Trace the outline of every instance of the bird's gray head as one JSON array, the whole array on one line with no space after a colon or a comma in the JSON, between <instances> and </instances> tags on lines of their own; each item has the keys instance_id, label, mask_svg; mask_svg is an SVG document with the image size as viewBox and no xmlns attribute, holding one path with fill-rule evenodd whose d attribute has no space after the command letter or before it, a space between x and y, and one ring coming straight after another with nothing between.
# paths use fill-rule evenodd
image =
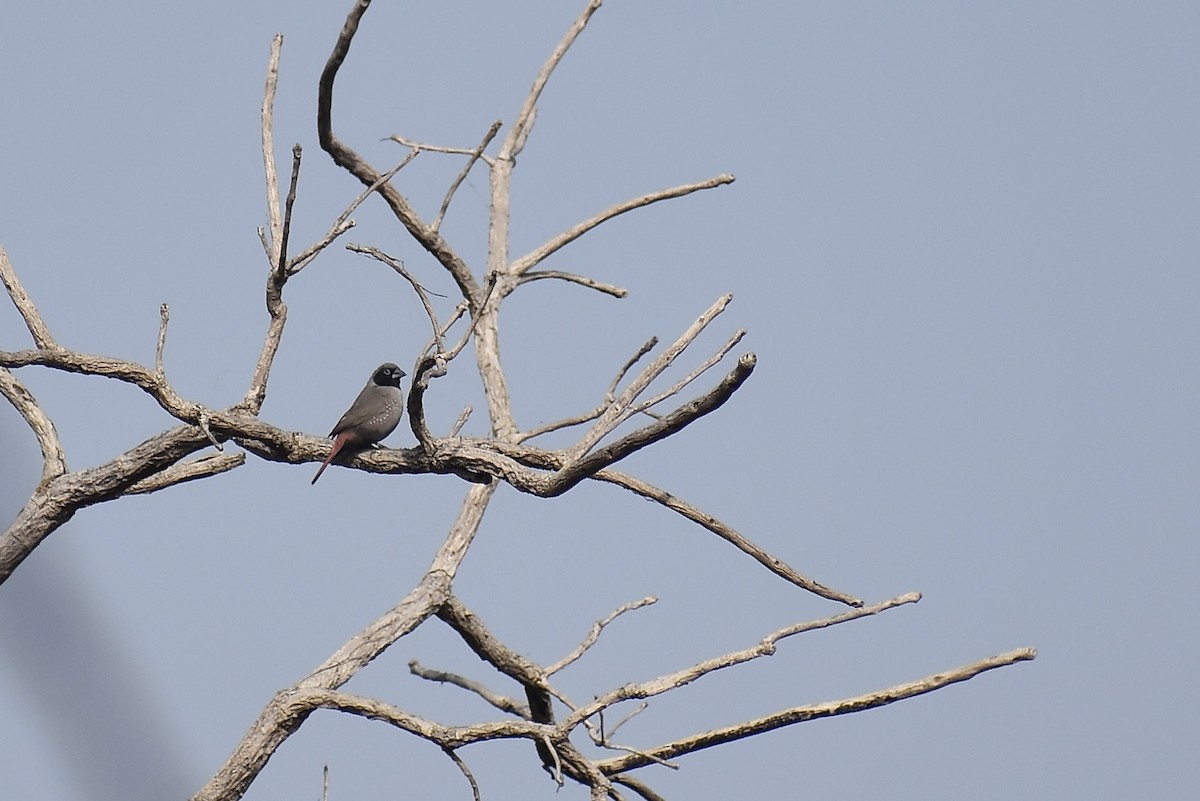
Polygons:
<instances>
[{"instance_id":1,"label":"bird's gray head","mask_svg":"<svg viewBox=\"0 0 1200 801\"><path fill-rule=\"evenodd\" d=\"M372 379L373 383L380 386L391 386L400 387L400 380L407 374L392 362L382 364L374 373Z\"/></svg>"}]
</instances>

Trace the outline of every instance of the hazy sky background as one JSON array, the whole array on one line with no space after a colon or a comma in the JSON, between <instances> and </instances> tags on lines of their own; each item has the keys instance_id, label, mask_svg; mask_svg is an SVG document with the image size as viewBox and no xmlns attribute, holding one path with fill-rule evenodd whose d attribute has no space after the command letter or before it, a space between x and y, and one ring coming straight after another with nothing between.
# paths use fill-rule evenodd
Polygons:
<instances>
[{"instance_id":1,"label":"hazy sky background","mask_svg":"<svg viewBox=\"0 0 1200 801\"><path fill-rule=\"evenodd\" d=\"M670 341L721 293L736 299L699 345L712 349L740 326L760 361L755 375L720 412L626 462L624 467L719 516L808 575L873 602L920 589L921 604L785 642L776 655L657 700L619 738L640 747L799 704L851 696L1029 644L1040 657L918 699L713 749L637 774L671 801L746 797L1050 799L1182 798L1196 789L1200 444L1200 102L1200 7L1194 3L696 3L611 1L601 9L553 79L514 181L512 256L620 199L730 171L738 182L612 221L547 264L629 288L625 301L540 281L510 299L501 334L518 421L527 427L594 407L616 368L651 334ZM313 467L250 460L232 474L86 510L50 538L0 590L0 765L5 797L36 801L187 798L217 769L267 701L404 595L427 566L466 487L455 477L378 477L335 468L310 488ZM258 114L270 36L286 34L275 125L282 174L293 141L306 149L292 243L314 241L360 188L315 143L315 83L350 3L5 4L0 12L0 242L62 345L152 363L160 302L171 303L167 375L184 397L219 407L242 396L265 329L264 258L254 229L265 222ZM510 646L546 664L560 658L611 608L653 593L661 602L616 623L560 684L576 700L755 643L773 628L841 611L784 583L709 534L614 488L585 485L547 502L500 490L455 589ZM535 72L584 3L578 1L377 3L368 11L336 90L335 129L380 168L403 155L389 134L470 148L496 118L511 123ZM286 287L290 320L262 416L280 427L323 435L381 360L410 365L428 335L420 303L389 270L335 246ZM385 726L327 712L315 714L269 764L247 799L320 799L322 764L331 767L330 799L469 799L467 783L436 749ZM101 463L174 422L143 394L116 383L27 368L18 373L55 419L73 469ZM435 620L402 641L347 687L451 724L496 718L477 698L409 676L407 660L464 673L515 694ZM556 794L527 743L477 745L463 752L488 800L587 798L576 785ZM10 520L39 477L36 443L17 414L0 407L0 513ZM435 292L454 286L372 199L344 241L375 245L401 258ZM459 192L443 232L479 272L485 245L486 174L478 169ZM484 410L465 360L426 396L433 427L444 431L467 402L477 407L467 431L484 432ZM462 161L424 154L396 180L420 211L431 217ZM0 309L0 350L30 345L17 314ZM414 444L405 424L387 444Z\"/></svg>"}]
</instances>

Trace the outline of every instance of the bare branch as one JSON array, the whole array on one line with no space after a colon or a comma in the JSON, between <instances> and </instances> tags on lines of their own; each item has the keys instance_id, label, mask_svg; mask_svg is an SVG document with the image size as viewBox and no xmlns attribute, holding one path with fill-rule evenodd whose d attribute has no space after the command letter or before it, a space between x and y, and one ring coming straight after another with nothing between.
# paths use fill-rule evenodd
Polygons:
<instances>
[{"instance_id":1,"label":"bare branch","mask_svg":"<svg viewBox=\"0 0 1200 801\"><path fill-rule=\"evenodd\" d=\"M273 106L277 89L279 65L283 39L283 35L277 33L272 39L261 111L261 135L265 177L268 217L270 228L270 239L263 238L269 263L276 264L281 260L283 224L279 199L279 193L274 148L273 123Z\"/></svg>"},{"instance_id":2,"label":"bare branch","mask_svg":"<svg viewBox=\"0 0 1200 801\"><path fill-rule=\"evenodd\" d=\"M623 416L623 421L647 410L682 391L704 373L719 362L743 339L747 332L743 329L739 329L727 340L725 344L684 378L665 391L647 400L632 406Z\"/></svg>"},{"instance_id":3,"label":"bare branch","mask_svg":"<svg viewBox=\"0 0 1200 801\"><path fill-rule=\"evenodd\" d=\"M42 476L38 486L44 486L54 479L67 472L66 456L53 421L33 396L12 372L0 366L0 392L24 419L37 439L43 460Z\"/></svg>"},{"instance_id":4,"label":"bare branch","mask_svg":"<svg viewBox=\"0 0 1200 801\"><path fill-rule=\"evenodd\" d=\"M512 128L502 146L500 154L497 158L512 161L521 152L531 130L536 114L537 103L550 77L576 39L583 31L591 17L601 7L601 0L591 0L564 35L537 75Z\"/></svg>"},{"instance_id":5,"label":"bare branch","mask_svg":"<svg viewBox=\"0 0 1200 801\"><path fill-rule=\"evenodd\" d=\"M615 205L565 231L512 263L509 271L514 275L522 275L560 249L607 221L624 213L664 200L685 196L694 192L708 189L731 183L736 179L732 174L722 174L707 180L675 187L643 195Z\"/></svg>"},{"instance_id":6,"label":"bare branch","mask_svg":"<svg viewBox=\"0 0 1200 801\"><path fill-rule=\"evenodd\" d=\"M1035 658L1037 652L1031 648L1022 648L985 659L957 668L927 676L921 679L854 697L813 705L799 706L732 726L714 730L679 740L648 750L647 754L659 758L673 758L700 750L809 720L863 711L934 691L955 683L968 680L984 672ZM648 756L628 755L598 762L598 767L606 774L617 774L652 763Z\"/></svg>"},{"instance_id":7,"label":"bare branch","mask_svg":"<svg viewBox=\"0 0 1200 801\"><path fill-rule=\"evenodd\" d=\"M236 453L222 453L206 455L190 461L177 463L150 477L137 482L129 487L125 494L147 494L180 484L226 472L241 466L245 463L246 455L243 451Z\"/></svg>"},{"instance_id":8,"label":"bare branch","mask_svg":"<svg viewBox=\"0 0 1200 801\"><path fill-rule=\"evenodd\" d=\"M622 775L612 775L612 782L618 783L629 788L640 795L646 801L666 801L666 799L656 793L640 781L631 777Z\"/></svg>"},{"instance_id":9,"label":"bare branch","mask_svg":"<svg viewBox=\"0 0 1200 801\"><path fill-rule=\"evenodd\" d=\"M615 376L606 391L603 401L593 410L580 415L559 420L534 428L522 433L516 438L516 442L524 442L541 435L572 426L595 420L609 408L614 401L616 388L624 378L633 365L658 344L658 337L651 337L621 368Z\"/></svg>"},{"instance_id":10,"label":"bare branch","mask_svg":"<svg viewBox=\"0 0 1200 801\"><path fill-rule=\"evenodd\" d=\"M565 728L622 701L653 697L690 683L710 673L766 656L773 655L780 640L805 632L821 629L875 615L903 605L915 603L921 599L920 593L912 592L875 604L856 609L831 617L794 624L777 630L764 637L756 646L709 659L685 669L644 682L629 684L600 696L588 704L574 711L562 724ZM654 751L659 758L671 758L674 754L665 756Z\"/></svg>"},{"instance_id":11,"label":"bare branch","mask_svg":"<svg viewBox=\"0 0 1200 801\"><path fill-rule=\"evenodd\" d=\"M544 670L538 665L510 648L493 635L473 613L456 597L450 596L437 612L437 616L457 632L471 650L503 674L521 683L528 693L532 691L541 697L537 700L530 698L531 719L545 723L553 722L553 716L548 704L549 689ZM539 715L539 708L544 705L543 713Z\"/></svg>"},{"instance_id":12,"label":"bare branch","mask_svg":"<svg viewBox=\"0 0 1200 801\"><path fill-rule=\"evenodd\" d=\"M14 305L22 317L37 347L43 349L52 349L58 346L32 300L22 286L4 249L0 247L0 280L4 285Z\"/></svg>"},{"instance_id":13,"label":"bare branch","mask_svg":"<svg viewBox=\"0 0 1200 801\"><path fill-rule=\"evenodd\" d=\"M472 412L472 407L468 405L464 407L462 411L446 436L450 437L456 437L468 420Z\"/></svg>"},{"instance_id":14,"label":"bare branch","mask_svg":"<svg viewBox=\"0 0 1200 801\"><path fill-rule=\"evenodd\" d=\"M616 375L606 391L606 398L610 400L614 397L616 389L632 367L643 357L656 347L659 341L657 336L651 336L630 359L626 361Z\"/></svg>"},{"instance_id":15,"label":"bare branch","mask_svg":"<svg viewBox=\"0 0 1200 801\"><path fill-rule=\"evenodd\" d=\"M602 730L602 738L600 744L612 748L620 748L623 750L632 751L635 750L621 746L613 745L608 741L620 728L646 710L649 706L648 702L642 701L630 712L615 724L606 730ZM677 766L663 761L664 765L673 769L677 769ZM603 711L599 716L603 724Z\"/></svg>"},{"instance_id":16,"label":"bare branch","mask_svg":"<svg viewBox=\"0 0 1200 801\"><path fill-rule=\"evenodd\" d=\"M500 710L520 717L527 720L531 719L531 713L527 704L523 704L512 698L495 693L482 684L457 674L424 667L417 660L413 659L408 664L411 673L417 677L436 682L450 684L478 695L489 704Z\"/></svg>"},{"instance_id":17,"label":"bare branch","mask_svg":"<svg viewBox=\"0 0 1200 801\"><path fill-rule=\"evenodd\" d=\"M656 603L658 599L653 596L648 596L636 601L627 603L618 608L603 619L596 621L587 635L577 648L557 662L545 669L545 675L550 676L576 661L590 648L596 643L604 628L622 614Z\"/></svg>"},{"instance_id":18,"label":"bare branch","mask_svg":"<svg viewBox=\"0 0 1200 801\"><path fill-rule=\"evenodd\" d=\"M736 366L721 382L706 394L684 404L670 413L583 458L569 462L555 477L548 495L558 495L568 490L581 480L643 448L669 437L723 405L750 376L756 366L756 357L752 352L740 357Z\"/></svg>"},{"instance_id":19,"label":"bare branch","mask_svg":"<svg viewBox=\"0 0 1200 801\"><path fill-rule=\"evenodd\" d=\"M288 247L293 211L298 185L299 172L302 158L302 146L298 143L293 145L292 151L293 155L288 194L286 198L282 229L276 261L273 265L281 288L287 277Z\"/></svg>"},{"instance_id":20,"label":"bare branch","mask_svg":"<svg viewBox=\"0 0 1200 801\"><path fill-rule=\"evenodd\" d=\"M464 761L457 754L453 749L447 748L443 748L443 752L449 757L460 770L468 781L471 787L474 801L481 801L480 789L475 778Z\"/></svg>"},{"instance_id":21,"label":"bare branch","mask_svg":"<svg viewBox=\"0 0 1200 801\"><path fill-rule=\"evenodd\" d=\"M392 268L395 272L402 276L414 289L422 303L432 328L434 341L439 351L443 350L440 335L440 329L428 295L435 294L430 292L411 275L401 261L390 256L377 248L352 244L348 244L345 248L353 252L369 256Z\"/></svg>"},{"instance_id":22,"label":"bare branch","mask_svg":"<svg viewBox=\"0 0 1200 801\"><path fill-rule=\"evenodd\" d=\"M412 151L394 167L381 175L374 183L367 187L346 207L322 238L288 261L288 275L295 275L314 260L316 256L340 236L355 226L355 221L349 219L351 214L374 192L393 177L419 155L418 151Z\"/></svg>"},{"instance_id":23,"label":"bare branch","mask_svg":"<svg viewBox=\"0 0 1200 801\"><path fill-rule=\"evenodd\" d=\"M625 412L633 402L699 335L726 307L732 299L731 293L721 297L692 324L677 340L641 372L599 418L596 423L568 452L570 461L578 459L615 428L624 418Z\"/></svg>"},{"instance_id":24,"label":"bare branch","mask_svg":"<svg viewBox=\"0 0 1200 801\"><path fill-rule=\"evenodd\" d=\"M383 198L395 216L416 240L448 270L458 285L464 298L476 309L480 301L480 289L468 266L439 234L421 220L404 196L389 183L379 183L380 174L360 156L336 137L332 127L332 111L333 89L337 74L345 60L361 19L370 4L370 0L356 0L348 15L318 83L317 127L320 144L337 165L348 171L366 186L377 186L376 192Z\"/></svg>"},{"instance_id":25,"label":"bare branch","mask_svg":"<svg viewBox=\"0 0 1200 801\"><path fill-rule=\"evenodd\" d=\"M0 536L0 584L7 580L12 573L44 540L77 512L85 507L121 497L130 486L169 467L181 459L207 446L209 441L193 426L180 426L162 433L119 455L105 464L75 472L63 472L40 485L6 530Z\"/></svg>"},{"instance_id":26,"label":"bare branch","mask_svg":"<svg viewBox=\"0 0 1200 801\"><path fill-rule=\"evenodd\" d=\"M498 120L493 123L476 149L470 153L469 159L449 188L444 198L438 213L431 225L433 231L438 231L450 204L454 194L465 179L476 162L482 158L484 151L497 134L502 123Z\"/></svg>"},{"instance_id":27,"label":"bare branch","mask_svg":"<svg viewBox=\"0 0 1200 801\"><path fill-rule=\"evenodd\" d=\"M299 715L319 709L329 709L377 720L416 735L445 749L455 749L474 743L497 739L532 739L553 738L558 734L553 728L527 721L513 719L502 721L452 727L440 725L378 700L340 691L317 688L303 688L294 692L287 705L289 715Z\"/></svg>"},{"instance_id":28,"label":"bare branch","mask_svg":"<svg viewBox=\"0 0 1200 801\"><path fill-rule=\"evenodd\" d=\"M559 755L553 744L548 737L543 737L541 743L545 753L552 757L553 765L551 771L551 766L547 765L547 769L552 775L557 786L560 788L564 785L562 765Z\"/></svg>"},{"instance_id":29,"label":"bare branch","mask_svg":"<svg viewBox=\"0 0 1200 801\"><path fill-rule=\"evenodd\" d=\"M314 709L324 705L350 712L346 697L332 693L402 637L416 628L446 601L459 565L474 537L494 489L494 485L474 485L467 494L457 518L432 563L418 584L398 605L354 636L299 683L276 694L212 780L193 797L192 801L218 801L229 798L240 798L277 749L303 722ZM519 720L491 726L482 733L472 729L472 736L439 736L444 729L420 728L424 721L375 701L362 706L360 714L378 710L379 718L417 733L442 746L453 747L493 736L515 736L514 727L526 726L524 737L540 736L546 729Z\"/></svg>"},{"instance_id":30,"label":"bare branch","mask_svg":"<svg viewBox=\"0 0 1200 801\"><path fill-rule=\"evenodd\" d=\"M633 476L613 470L603 470L593 474L592 478L623 487L641 496L655 501L696 523L725 540L753 558L772 572L790 582L819 596L855 607L862 607L863 601L855 596L830 588L800 573L786 563L763 550L730 526L672 494Z\"/></svg>"},{"instance_id":31,"label":"bare branch","mask_svg":"<svg viewBox=\"0 0 1200 801\"><path fill-rule=\"evenodd\" d=\"M488 164L492 163L492 159L481 153L476 157L477 152L481 152L479 148L460 148L420 142L398 134L394 134L385 138L409 148L414 152L430 152L448 155L460 155L478 158ZM498 130L501 124L499 120L492 125Z\"/></svg>"},{"instance_id":32,"label":"bare branch","mask_svg":"<svg viewBox=\"0 0 1200 801\"><path fill-rule=\"evenodd\" d=\"M283 287L287 280L287 242L290 235L291 218L298 182L301 153L298 143L293 149L293 162L285 213L281 211L274 145L273 126L273 108L277 85L280 55L283 39L280 33L273 38L267 71L261 114L261 133L270 234L269 242L260 226L259 233L265 249L269 266L266 283L265 301L270 320L251 380L242 401L242 406L256 414L265 402L267 385L271 368L280 344L287 317L287 308L282 299Z\"/></svg>"},{"instance_id":33,"label":"bare branch","mask_svg":"<svg viewBox=\"0 0 1200 801\"><path fill-rule=\"evenodd\" d=\"M618 298L625 298L629 292L621 287L596 281L590 277L554 270L545 270L543 271L532 271L524 273L518 281L518 285L545 279L557 279L581 285Z\"/></svg>"},{"instance_id":34,"label":"bare branch","mask_svg":"<svg viewBox=\"0 0 1200 801\"><path fill-rule=\"evenodd\" d=\"M0 351L0 366L12 368L33 365L50 367L68 372L112 378L140 388L157 401L161 407L179 419L198 424L200 405L186 402L174 391L166 381L154 372L134 362L97 355L79 353L56 347L49 349L29 350L13 352Z\"/></svg>"}]
</instances>

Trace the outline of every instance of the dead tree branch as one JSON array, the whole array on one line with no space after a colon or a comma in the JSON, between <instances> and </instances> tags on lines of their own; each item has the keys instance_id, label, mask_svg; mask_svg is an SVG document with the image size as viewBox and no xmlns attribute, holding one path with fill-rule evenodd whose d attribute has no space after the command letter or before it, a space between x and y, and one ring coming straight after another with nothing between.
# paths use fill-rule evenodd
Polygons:
<instances>
[{"instance_id":1,"label":"dead tree branch","mask_svg":"<svg viewBox=\"0 0 1200 801\"><path fill-rule=\"evenodd\" d=\"M333 133L333 86L371 0L354 0L316 86L319 145L365 188L314 243L295 256L288 255L303 152L295 145L288 191L281 199L275 157L273 116L283 37L273 38L260 116L268 223L258 231L268 263L264 289L269 324L243 400L224 410L182 396L167 380L164 360L170 308L162 303L153 368L125 359L69 349L58 344L0 248L0 279L32 338L33 348L0 352L0 394L18 411L37 440L43 456L42 479L12 524L0 536L0 584L53 532L82 508L128 495L149 493L234 470L252 454L265 461L295 464L322 460L329 451L328 440L278 428L259 417L286 323L285 285L355 223L349 217L370 195L378 195L410 236L448 272L461 293L447 322L439 322L430 294L399 260L372 246L348 246L389 266L413 287L425 309L433 334L417 358L405 407L419 447L367 449L346 458L346 465L375 473L456 475L468 483L458 515L420 580L395 606L362 628L301 679L275 694L194 801L233 801L243 795L281 745L317 710L332 710L380 721L436 745L458 767L478 801L482 791L457 749L495 739L527 739L555 783L571 780L589 788L590 798L622 800L621 786L650 801L662 798L627 772L698 750L799 722L872 708L935 690L1035 656L1033 649L1020 649L905 684L824 704L801 706L640 750L611 742L616 730L648 707L644 702L710 675L775 653L781 641L801 633L860 619L920 600L916 592L871 605L807 577L707 512L613 466L630 455L670 437L727 403L757 367L754 352L727 359L746 334L740 328L691 368L677 366L682 355L727 307L733 295L723 294L662 352L644 362L659 341L653 337L619 368L596 408L523 432L517 425L500 356L500 320L503 303L519 286L545 279L568 281L621 299L627 290L587 276L535 267L586 233L627 212L733 182L727 173L622 201L561 232L517 260L509 260L511 177L531 133L543 89L602 3L589 0L541 67L496 155L486 155L501 127L497 121L472 150L424 144L392 136L411 151L391 169L381 173ZM545 668L494 635L454 592L454 581L501 481L527 495L558 497L588 479L614 484L653 501L723 539L797 587L855 609L777 629L749 648L726 653L646 681L623 684L578 705L550 682L553 676L582 658L617 617L656 602L654 596L625 604L595 623L579 645ZM471 692L507 716L503 719L449 727L342 688L352 677L415 629L436 616L485 664L522 687L524 702L493 691L483 682L409 662L412 674ZM140 390L162 409L174 426L94 467L71 472L53 421L12 370L37 367L118 381ZM475 367L487 406L489 431L482 437L460 437L470 406L443 438L429 431L425 404L434 378L447 375L469 344L474 347ZM490 181L486 263L473 270L439 231L456 193L471 171L482 163ZM445 192L433 222L424 222L391 179L422 151L468 157ZM572 445L556 451L528 443L542 434L586 424ZM599 748L625 753L600 760L584 755L570 739L581 726ZM607 728L603 715L626 701L644 701L616 725ZM726 374L704 392L689 388L720 363ZM211 445L220 450L231 440L245 452L196 454ZM445 340L456 324L462 326L458 342L447 350ZM668 385L668 368L687 374ZM655 408L674 398L675 408L662 412Z\"/></svg>"},{"instance_id":2,"label":"dead tree branch","mask_svg":"<svg viewBox=\"0 0 1200 801\"><path fill-rule=\"evenodd\" d=\"M795 707L734 726L714 730L648 749L645 756L632 754L599 762L598 767L608 775L620 774L626 771L653 763L657 759L671 759L700 750L806 721L867 710L934 691L958 682L966 681L984 672L1035 658L1036 650L1029 648L1022 648L982 660L957 668L930 675L915 681L892 686L875 692L820 704Z\"/></svg>"}]
</instances>

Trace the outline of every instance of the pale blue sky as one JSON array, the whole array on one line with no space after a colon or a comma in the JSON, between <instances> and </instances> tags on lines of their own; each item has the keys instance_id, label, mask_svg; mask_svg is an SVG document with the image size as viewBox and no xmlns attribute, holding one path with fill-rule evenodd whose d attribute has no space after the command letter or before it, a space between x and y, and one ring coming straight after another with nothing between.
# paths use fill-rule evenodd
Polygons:
<instances>
[{"instance_id":1,"label":"pale blue sky","mask_svg":"<svg viewBox=\"0 0 1200 801\"><path fill-rule=\"evenodd\" d=\"M519 422L528 426L594 406L618 365L651 334L672 338L724 291L736 299L702 344L746 326L759 369L727 406L677 437L630 459L625 467L718 515L810 576L873 601L920 589L920 605L786 642L774 657L659 700L621 735L640 747L793 705L849 696L1030 644L1039 659L881 710L803 725L640 772L671 801L766 796L862 799L1179 798L1194 790L1200 503L1200 157L1200 6L1190 3L725 3L610 1L599 12L552 82L516 176L513 255L620 199L730 171L737 183L614 221L556 257L552 265L629 288L625 301L540 281L512 298L501 335ZM210 777L268 700L403 595L427 565L465 489L454 477L375 477L335 468L310 488L312 470L250 461L230 475L81 512L0 588L0 765L7 797L35 800L186 798ZM266 324L257 226L265 221L257 115L270 36L286 34L275 128L282 167L294 141L306 150L293 241L313 241L359 189L315 144L315 84L349 2L195 4L8 4L0 12L0 241L62 344L151 362L161 301L172 305L167 374L182 394L215 407L241 397ZM552 502L501 491L456 585L461 597L518 651L552 663L614 606L654 593L660 604L617 623L561 684L577 700L755 642L774 627L839 611L788 586L711 536L615 489L585 485ZM376 0L338 82L337 130L380 167L401 155L387 135L472 147L495 118L510 123L536 70L583 4L561 0L403 4ZM287 286L290 319L263 416L281 427L323 435L379 361L411 363L428 330L419 304L391 272L335 247ZM331 799L470 798L465 781L438 751L379 724L318 712L272 761L247 799L320 798L321 765L331 765ZM20 376L54 416L75 469L102 461L173 422L142 394L114 383L21 369ZM479 701L408 676L407 660L463 672L513 693L435 621L400 643L348 687L454 724L493 717ZM524 742L465 750L488 801L587 797L577 786L556 794ZM0 514L7 522L38 478L36 445L16 414L1 407ZM372 201L346 238L397 254L436 292L453 286ZM477 171L460 191L443 231L474 266L483 254L486 177ZM420 210L431 214L461 163L423 154L398 180ZM435 428L478 399L466 375L450 376L427 399ZM0 309L0 350L29 344L12 308ZM413 444L404 425L387 444Z\"/></svg>"}]
</instances>

